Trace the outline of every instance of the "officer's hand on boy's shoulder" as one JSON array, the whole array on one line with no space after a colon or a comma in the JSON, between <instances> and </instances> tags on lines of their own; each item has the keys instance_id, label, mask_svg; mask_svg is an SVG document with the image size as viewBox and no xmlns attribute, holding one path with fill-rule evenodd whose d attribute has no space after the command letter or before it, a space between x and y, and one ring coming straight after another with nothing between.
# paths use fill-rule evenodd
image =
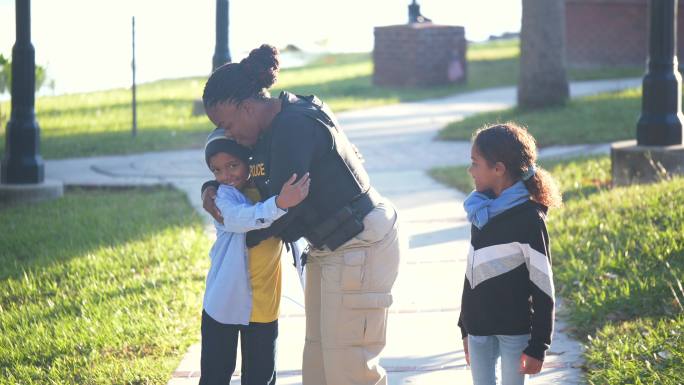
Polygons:
<instances>
[{"instance_id":1,"label":"officer's hand on boy's shoulder","mask_svg":"<svg viewBox=\"0 0 684 385\"><path fill-rule=\"evenodd\" d=\"M220 211L216 205L215 200L217 192L216 188L212 186L208 186L202 193L202 198L203 206L204 210L208 212L217 222L223 223L223 218Z\"/></svg>"}]
</instances>

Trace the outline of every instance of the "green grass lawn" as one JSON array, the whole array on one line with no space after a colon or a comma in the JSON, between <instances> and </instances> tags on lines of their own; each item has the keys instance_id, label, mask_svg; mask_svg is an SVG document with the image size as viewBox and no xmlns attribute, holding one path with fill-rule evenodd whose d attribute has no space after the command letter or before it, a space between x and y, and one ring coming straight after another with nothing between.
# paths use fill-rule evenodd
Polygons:
<instances>
[{"instance_id":1,"label":"green grass lawn","mask_svg":"<svg viewBox=\"0 0 684 385\"><path fill-rule=\"evenodd\" d=\"M680 178L651 185L610 188L610 161L607 155L569 160L541 162L560 183L565 203L564 208L551 212L548 220L557 291L565 298L574 334L586 344L586 376L590 384L679 384L684 370L684 291L681 281L684 277L684 179ZM438 180L464 191L471 190L465 166L432 170Z\"/></svg>"},{"instance_id":2,"label":"green grass lawn","mask_svg":"<svg viewBox=\"0 0 684 385\"><path fill-rule=\"evenodd\" d=\"M680 384L684 370L684 292L681 281L684 277L684 179L679 178L654 185L617 188L589 196L585 199L571 200L550 222L555 278L561 295L568 300L570 318L579 336L587 336L587 377L591 384Z\"/></svg>"},{"instance_id":3,"label":"green grass lawn","mask_svg":"<svg viewBox=\"0 0 684 385\"><path fill-rule=\"evenodd\" d=\"M192 102L200 97L206 77L166 80L140 85L138 89L138 137L131 138L131 123L130 90L120 89L98 92L38 98L36 102L37 119L41 128L41 153L46 158L59 158L130 153L200 147L212 126L204 116L192 117ZM370 53L326 55L303 67L282 70L279 80L272 92L276 95L283 89L302 94L317 94L337 112L392 103L438 97L484 88L515 85L517 81L519 49L517 39L487 43L471 44L468 49L468 82L463 84L424 88L376 87L372 85L372 59ZM569 75L573 80L613 77L640 76L642 68L570 71ZM4 151L5 124L0 122L0 156ZM8 117L10 103L6 102L1 105L1 112Z\"/></svg>"},{"instance_id":4,"label":"green grass lawn","mask_svg":"<svg viewBox=\"0 0 684 385\"><path fill-rule=\"evenodd\" d=\"M94 190L69 192L60 200L0 209L0 367L0 384L165 384L190 344L198 339L201 307L201 296L208 261L207 254L210 243L203 231L201 219L192 209L182 193L166 189L149 190L103 191Z\"/></svg>"},{"instance_id":5,"label":"green grass lawn","mask_svg":"<svg viewBox=\"0 0 684 385\"><path fill-rule=\"evenodd\" d=\"M540 110L522 110L514 108L478 114L468 117L461 121L451 123L440 132L439 137L444 140L470 140L473 132L478 128L489 124L510 121L515 121L526 126L536 139L540 147L586 143L601 143L635 138L636 132L636 125L641 109L641 88L605 93L570 100L565 106Z\"/></svg>"}]
</instances>

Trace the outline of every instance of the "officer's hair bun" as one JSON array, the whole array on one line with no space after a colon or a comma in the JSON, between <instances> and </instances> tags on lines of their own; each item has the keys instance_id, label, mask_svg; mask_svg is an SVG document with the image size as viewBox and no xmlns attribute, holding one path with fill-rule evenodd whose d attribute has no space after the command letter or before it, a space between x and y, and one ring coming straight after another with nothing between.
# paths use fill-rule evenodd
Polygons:
<instances>
[{"instance_id":1,"label":"officer's hair bun","mask_svg":"<svg viewBox=\"0 0 684 385\"><path fill-rule=\"evenodd\" d=\"M246 73L257 86L259 89L267 89L275 84L279 70L279 52L276 47L266 44L262 44L259 48L253 49L248 56L240 62Z\"/></svg>"}]
</instances>

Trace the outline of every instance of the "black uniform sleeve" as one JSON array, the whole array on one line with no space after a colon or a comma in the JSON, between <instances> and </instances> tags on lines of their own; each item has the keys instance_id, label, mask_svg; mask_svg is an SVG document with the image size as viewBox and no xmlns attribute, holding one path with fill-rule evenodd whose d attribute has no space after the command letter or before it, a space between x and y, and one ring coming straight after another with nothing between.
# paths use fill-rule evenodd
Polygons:
<instances>
[{"instance_id":1,"label":"black uniform sleeve","mask_svg":"<svg viewBox=\"0 0 684 385\"><path fill-rule=\"evenodd\" d=\"M530 276L530 283L533 312L531 320L531 338L524 353L529 356L544 361L546 351L550 347L555 315L554 303L555 299L548 234L544 220L540 217L536 217L531 226L527 264Z\"/></svg>"},{"instance_id":2,"label":"black uniform sleeve","mask_svg":"<svg viewBox=\"0 0 684 385\"><path fill-rule=\"evenodd\" d=\"M280 235L285 228L288 224L287 216L288 216L290 211L289 209L287 214L275 221L267 228L255 230L250 231L246 233L246 245L249 249L257 245L262 241L271 237Z\"/></svg>"}]
</instances>

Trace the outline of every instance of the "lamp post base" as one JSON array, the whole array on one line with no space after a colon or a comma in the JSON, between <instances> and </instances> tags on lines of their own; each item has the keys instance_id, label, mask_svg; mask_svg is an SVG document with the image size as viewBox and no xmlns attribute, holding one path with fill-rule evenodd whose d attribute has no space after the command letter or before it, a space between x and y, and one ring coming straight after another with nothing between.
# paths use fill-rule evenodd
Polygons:
<instances>
[{"instance_id":1,"label":"lamp post base","mask_svg":"<svg viewBox=\"0 0 684 385\"><path fill-rule=\"evenodd\" d=\"M618 186L623 186L633 184L657 182L673 175L680 175L684 176L684 145L660 146L649 146L637 145L635 140L627 141L616 142L611 145L611 164L613 185Z\"/></svg>"},{"instance_id":2,"label":"lamp post base","mask_svg":"<svg viewBox=\"0 0 684 385\"><path fill-rule=\"evenodd\" d=\"M35 184L0 184L0 205L10 205L28 202L35 202L54 199L61 197L64 190L62 181L50 180L45 180L44 182Z\"/></svg>"}]
</instances>

